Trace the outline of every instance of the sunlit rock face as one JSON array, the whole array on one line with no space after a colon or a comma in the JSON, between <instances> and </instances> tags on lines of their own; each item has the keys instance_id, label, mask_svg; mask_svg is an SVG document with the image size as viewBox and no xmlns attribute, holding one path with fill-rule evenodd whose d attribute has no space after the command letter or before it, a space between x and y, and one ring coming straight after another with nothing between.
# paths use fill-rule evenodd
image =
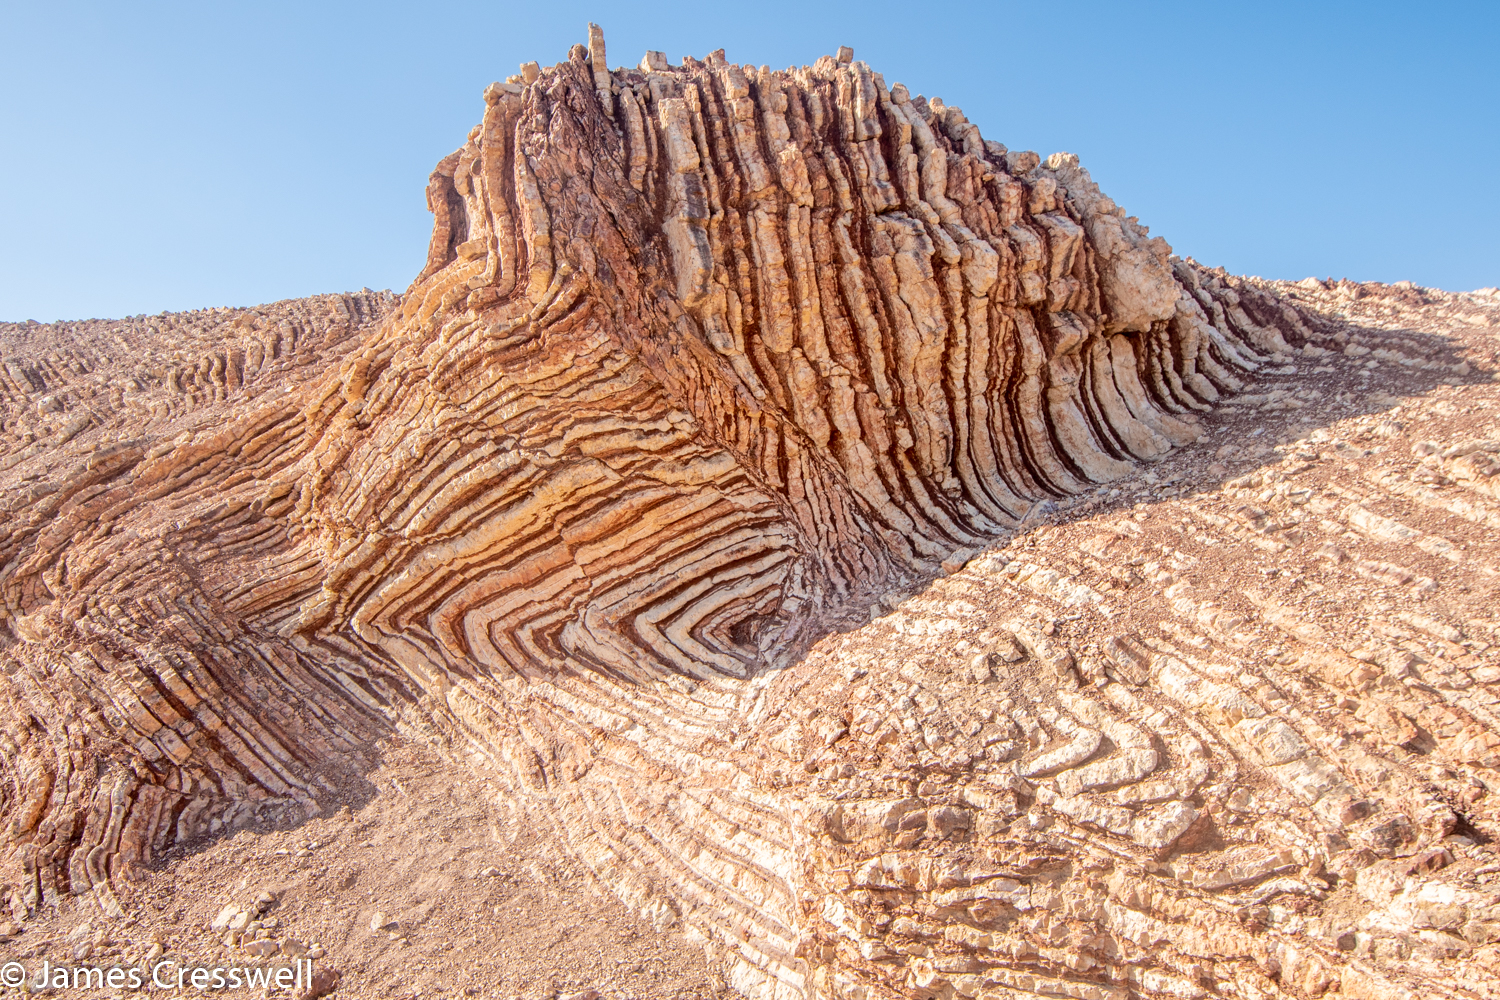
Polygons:
<instances>
[{"instance_id":1,"label":"sunlit rock face","mask_svg":"<svg viewBox=\"0 0 1500 1000\"><path fill-rule=\"evenodd\" d=\"M1306 620L1250 562L1280 544L1277 504L1305 512L1308 498L1272 484L1252 514L1229 493L1195 508L1230 597L1192 582L1193 557L1139 518L1032 533L1077 499L1205 439L1207 415L1250 376L1353 344L1324 301L1183 262L1102 193L1072 155L1007 151L952 108L892 85L846 52L787 72L649 54L638 69L608 69L598 29L563 62L487 88L483 118L427 186L435 224L426 267L399 301L371 293L80 331L7 327L4 564L3 812L11 838L1 874L19 914L91 891L110 909L111 883L176 843L307 813L369 766L371 746L395 725L427 733L509 775L613 892L656 920L699 932L745 994L770 997L1295 996L1403 996L1398 962L1443 964L1490 940L1489 896L1433 875L1462 805L1478 831L1488 777L1430 779L1392 751L1428 732L1437 760L1495 763L1491 683L1425 687L1387 639L1361 646L1359 619ZM1355 537L1404 544L1477 574L1461 545L1343 498L1323 512ZM1448 646L1444 666L1477 671L1484 651L1427 611L1405 626ZM1447 456L1468 469L1470 526L1496 516L1482 449ZM1400 592L1438 580L1367 553L1356 562ZM1325 707L1367 720L1368 744L1337 743ZM1428 373L1449 364L1431 344L1408 365ZM1349 888L1350 918L1323 915L1324 900Z\"/></svg>"}]
</instances>

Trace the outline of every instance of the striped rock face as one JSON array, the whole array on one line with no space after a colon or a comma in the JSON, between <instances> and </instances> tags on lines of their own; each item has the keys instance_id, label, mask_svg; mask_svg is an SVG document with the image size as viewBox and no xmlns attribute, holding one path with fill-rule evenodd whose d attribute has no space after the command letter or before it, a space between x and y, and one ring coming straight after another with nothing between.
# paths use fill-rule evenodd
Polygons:
<instances>
[{"instance_id":1,"label":"striped rock face","mask_svg":"<svg viewBox=\"0 0 1500 1000\"><path fill-rule=\"evenodd\" d=\"M1209 440L1215 406L1249 378L1352 343L1326 302L1181 261L1099 190L1073 156L1008 151L941 102L923 100L848 57L782 73L698 60L608 71L598 34L566 62L487 89L483 120L431 176L427 196L436 221L426 268L398 303L367 295L295 363L277 369L286 305L223 319L215 365L157 375L80 423L84 365L8 362L8 413L58 414L54 439L7 442L7 524L0 532L5 607L3 811L12 837L2 874L21 912L92 890L110 911L114 882L176 843L311 812L370 767L369 747L395 727L430 733L504 771L610 888L643 913L699 932L749 996L1266 996L1336 984L1340 948L1276 920L1265 899L1303 890L1339 851L1367 850L1370 863L1454 828L1410 780L1392 807L1315 750L1242 663L1261 619L1318 653L1330 690L1357 692L1383 675L1336 650L1341 624L1304 628L1259 581L1258 604L1239 609L1176 578L1192 565L1144 545L1136 520L1093 529L1045 559L1024 541L1067 509L1111 503L1110 485ZM1207 505L1203 529L1249 547L1285 525ZM1213 824L1283 800L1285 813L1243 843ZM135 323L99 371L176 340ZM1399 521L1340 500L1357 533L1400 532ZM1307 404L1293 384L1251 401L1285 413ZM903 596L948 573L932 598L887 616ZM1210 861L1159 887L1181 849ZM1125 591L1159 585L1160 604L1129 612ZM1315 942L1267 951L1275 928ZM1432 347L1408 368L1448 371ZM1486 484L1483 449L1460 454Z\"/></svg>"}]
</instances>

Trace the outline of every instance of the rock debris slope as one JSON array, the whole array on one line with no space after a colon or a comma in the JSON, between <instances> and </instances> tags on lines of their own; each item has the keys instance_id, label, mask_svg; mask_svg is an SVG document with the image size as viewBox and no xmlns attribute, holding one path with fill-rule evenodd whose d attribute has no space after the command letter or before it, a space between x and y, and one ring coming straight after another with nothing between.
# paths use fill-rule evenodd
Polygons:
<instances>
[{"instance_id":1,"label":"rock debris slope","mask_svg":"<svg viewBox=\"0 0 1500 1000\"><path fill-rule=\"evenodd\" d=\"M559 65L486 89L484 118L427 187L435 221L427 265L399 302L368 293L217 314L176 326L137 319L119 326L7 327L4 594L4 869L18 916L91 892L106 913L120 911L112 887L170 846L222 831L295 821L371 767L370 746L402 725L433 732L508 776L621 899L663 925L682 923L757 997L1491 995L1494 896L1447 863L1493 831L1497 670L1479 627L1464 622L1494 577L1496 430L1489 439L1422 440L1412 477L1350 462L1350 480L1303 486L1308 471L1337 465L1342 438L1305 436L1279 465L1269 444L1216 439L1237 413L1356 415L1353 364L1432 385L1478 377L1493 347L1494 297L1236 279L1177 257L1104 195L1069 154L1042 160L983 139L958 109L890 85L849 52L779 72L648 53L639 69L608 69L598 28ZM1168 535L1141 516L1055 526L1067 510L1118 509L1128 480L1174 511ZM1175 450L1235 463L1265 457L1212 500L1187 495L1192 474ZM1411 328L1417 315L1469 326L1468 340ZM1274 563L1284 555L1336 569L1330 578Z\"/></svg>"}]
</instances>

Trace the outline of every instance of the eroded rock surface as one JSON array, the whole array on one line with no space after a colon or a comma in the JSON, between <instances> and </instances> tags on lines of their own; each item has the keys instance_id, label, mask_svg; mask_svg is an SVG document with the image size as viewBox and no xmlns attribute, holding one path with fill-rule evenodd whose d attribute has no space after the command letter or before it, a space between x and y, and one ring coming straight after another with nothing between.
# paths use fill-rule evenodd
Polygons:
<instances>
[{"instance_id":1,"label":"eroded rock surface","mask_svg":"<svg viewBox=\"0 0 1500 1000\"><path fill-rule=\"evenodd\" d=\"M427 198L436 218L427 266L400 300L369 294L113 324L5 328L3 501L4 878L17 920L80 894L119 917L116 888L170 847L223 831L298 822L371 768L370 747L395 728L429 731L498 772L635 911L700 935L742 993L771 997L1489 995L1498 897L1485 885L1497 771L1493 613L1500 431L1492 426L1495 294L1236 278L1180 258L1098 190L1074 157L1011 151L982 137L959 110L892 85L847 52L786 72L648 54L638 69L607 69L602 32L565 61L487 88L483 120L431 176Z\"/></svg>"}]
</instances>

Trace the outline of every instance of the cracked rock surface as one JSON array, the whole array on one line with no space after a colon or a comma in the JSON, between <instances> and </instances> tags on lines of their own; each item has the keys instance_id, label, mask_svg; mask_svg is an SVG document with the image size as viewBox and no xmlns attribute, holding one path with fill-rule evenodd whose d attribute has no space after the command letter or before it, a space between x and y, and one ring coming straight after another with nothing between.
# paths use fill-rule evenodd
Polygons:
<instances>
[{"instance_id":1,"label":"cracked rock surface","mask_svg":"<svg viewBox=\"0 0 1500 1000\"><path fill-rule=\"evenodd\" d=\"M139 883L206 844L294 827L360 797L390 740L419 738L492 783L577 865L660 932L688 935L741 994L766 997L1467 997L1499 994L1500 926L1496 631L1500 465L1495 292L1238 278L1181 257L1100 191L1073 155L1008 151L949 106L887 81L847 51L786 71L648 53L638 69L608 69L600 30L562 62L487 88L482 121L430 177L435 222L427 263L410 289L114 321L0 327L0 818L0 882L19 925L85 902L105 921L141 920Z\"/></svg>"}]
</instances>

